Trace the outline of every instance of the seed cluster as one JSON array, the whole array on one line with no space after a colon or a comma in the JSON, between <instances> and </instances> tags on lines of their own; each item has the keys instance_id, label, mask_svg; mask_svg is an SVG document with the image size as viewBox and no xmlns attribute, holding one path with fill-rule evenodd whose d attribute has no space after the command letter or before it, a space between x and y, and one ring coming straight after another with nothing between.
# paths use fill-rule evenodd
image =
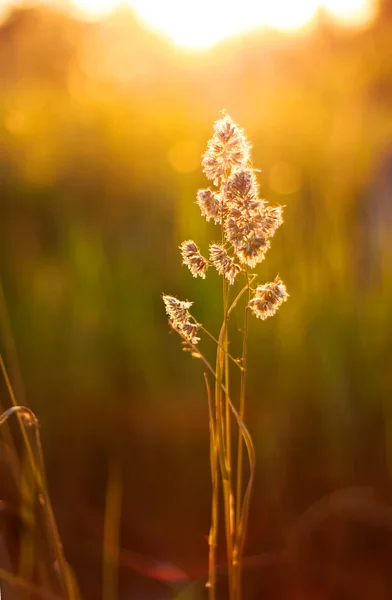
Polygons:
<instances>
[{"instance_id":1,"label":"seed cluster","mask_svg":"<svg viewBox=\"0 0 392 600\"><path fill-rule=\"evenodd\" d=\"M202 161L203 171L208 179L213 180L215 185L219 185L226 176L228 171L240 168L250 160L250 145L245 136L244 131L235 124L227 114L221 119L214 123L214 135L208 143L207 148Z\"/></svg>"},{"instance_id":2,"label":"seed cluster","mask_svg":"<svg viewBox=\"0 0 392 600\"><path fill-rule=\"evenodd\" d=\"M277 276L273 282L269 282L263 285L257 286L254 297L249 301L249 307L253 312L257 318L264 320L270 316L273 316L282 303L286 301L288 297L287 291L285 286L278 276Z\"/></svg>"},{"instance_id":3,"label":"seed cluster","mask_svg":"<svg viewBox=\"0 0 392 600\"><path fill-rule=\"evenodd\" d=\"M196 244L191 240L182 242L180 246L181 253L184 264L189 268L191 272L194 277L200 276L201 278L205 279L206 273L208 266L208 262L200 253L199 249Z\"/></svg>"},{"instance_id":4,"label":"seed cluster","mask_svg":"<svg viewBox=\"0 0 392 600\"><path fill-rule=\"evenodd\" d=\"M214 133L208 144L202 159L203 172L213 183L216 189L198 189L196 202L206 220L221 225L221 242L210 244L208 260L202 256L198 247L193 240L184 241L180 246L183 264L187 266L194 277L205 278L207 269L211 264L232 286L241 272L247 273L263 260L270 245L270 241L283 221L282 206L271 206L264 200L259 197L259 186L250 159L251 146L242 130L227 114L214 124ZM248 306L257 317L263 319L273 315L279 307L288 297L285 286L278 277L273 281L257 287ZM196 343L197 325L191 322L188 315L176 316L189 308L192 303L179 301L169 296L164 296L166 308L173 325L186 339Z\"/></svg>"},{"instance_id":5,"label":"seed cluster","mask_svg":"<svg viewBox=\"0 0 392 600\"><path fill-rule=\"evenodd\" d=\"M197 199L196 203L200 206L202 216L205 216L207 221L213 219L215 223L221 223L223 214L223 203L220 194L216 193L209 189L202 189L197 192Z\"/></svg>"},{"instance_id":6,"label":"seed cluster","mask_svg":"<svg viewBox=\"0 0 392 600\"><path fill-rule=\"evenodd\" d=\"M250 145L243 132L226 114L214 127L214 134L207 147L202 163L206 176L220 189L216 192L210 189L198 190L197 203L206 219L223 224L224 242L230 246L233 253L245 267L253 268L264 259L266 252L270 246L270 239L283 221L281 207L271 207L259 197L259 189L254 170L250 164Z\"/></svg>"},{"instance_id":7,"label":"seed cluster","mask_svg":"<svg viewBox=\"0 0 392 600\"><path fill-rule=\"evenodd\" d=\"M227 561L232 568L228 580L230 596L242 597L239 584L243 554L243 547L247 526L250 496L255 470L255 449L249 430L244 422L246 389L246 364L248 329L248 314L252 313L258 318L264 320L273 315L288 297L285 285L278 276L271 282L256 286L256 274L251 272L264 258L275 232L282 223L282 206L271 207L260 197L256 173L250 160L250 145L242 129L237 126L227 114L214 124L214 132L202 160L203 171L216 189L198 189L196 203L205 219L219 225L220 233L219 241L209 244L209 258L204 258L194 240L186 240L179 245L183 264L187 266L193 277L205 279L208 268L212 266L223 279L223 322L219 335L215 337L189 314L192 302L179 300L172 296L162 295L170 325L182 336L185 351L190 351L192 356L203 361L208 370L205 376L209 405L209 414L212 487L212 520L209 538L209 578L207 584L210 598L216 598L215 587L217 563L219 508L222 496L225 518ZM229 335L229 317L246 292L249 297L244 307L244 327L242 331L242 358L234 358L231 353ZM206 354L194 346L200 341L197 335L200 329L216 343L216 365L215 372ZM231 422L238 424L236 433L237 453L236 485L229 475L232 471L231 449L232 445ZM233 402L231 369L232 363L241 370L238 403ZM245 489L243 469L245 446L249 463L249 479ZM208 371L214 375L215 383L214 406L210 395ZM232 296L229 286L235 285L240 276L245 280Z\"/></svg>"},{"instance_id":8,"label":"seed cluster","mask_svg":"<svg viewBox=\"0 0 392 600\"><path fill-rule=\"evenodd\" d=\"M228 255L223 245L217 244L210 244L210 259L213 264L220 275L224 275L232 286L237 275L241 271L241 267L235 263L233 258Z\"/></svg>"},{"instance_id":9,"label":"seed cluster","mask_svg":"<svg viewBox=\"0 0 392 600\"><path fill-rule=\"evenodd\" d=\"M166 308L166 312L173 327L178 330L185 339L193 344L197 344L200 339L197 337L198 329L198 324L190 322L191 316L189 310L193 303L188 301L181 301L176 298L175 297L163 294L162 298Z\"/></svg>"}]
</instances>

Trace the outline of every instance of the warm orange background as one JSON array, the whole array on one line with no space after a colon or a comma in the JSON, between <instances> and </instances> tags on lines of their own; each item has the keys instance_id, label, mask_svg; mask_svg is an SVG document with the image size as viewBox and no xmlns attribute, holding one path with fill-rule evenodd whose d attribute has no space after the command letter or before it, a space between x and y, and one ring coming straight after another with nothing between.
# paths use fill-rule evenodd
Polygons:
<instances>
[{"instance_id":1,"label":"warm orange background","mask_svg":"<svg viewBox=\"0 0 392 600\"><path fill-rule=\"evenodd\" d=\"M0 29L0 273L22 380L16 376L14 351L2 305L2 345L21 403L24 397L40 419L50 487L67 556L74 567L86 599L99 598L103 520L108 472L118 463L123 473L121 598L172 598L171 588L141 574L134 551L171 565L159 565L161 574L174 565L194 578L206 572L210 501L207 407L201 365L181 351L179 340L170 335L160 295L161 291L194 301L196 318L216 332L220 316L220 282L212 275L204 282L193 280L181 263L177 247L183 239L194 238L204 252L217 232L202 219L194 202L197 188L206 186L199 159L222 108L244 127L254 147L253 159L260 172L261 193L272 203L285 204L285 220L259 273L264 281L280 273L291 296L273 320L252 323L248 423L255 440L258 464L247 554L277 550L302 511L327 492L351 485L372 487L386 502L390 501L392 430L392 4L383 0L377 18L362 30L342 29L321 16L314 30L295 35L256 32L202 53L186 53L141 29L128 9L100 23L83 23L56 9L14 9Z\"/></svg>"}]
</instances>

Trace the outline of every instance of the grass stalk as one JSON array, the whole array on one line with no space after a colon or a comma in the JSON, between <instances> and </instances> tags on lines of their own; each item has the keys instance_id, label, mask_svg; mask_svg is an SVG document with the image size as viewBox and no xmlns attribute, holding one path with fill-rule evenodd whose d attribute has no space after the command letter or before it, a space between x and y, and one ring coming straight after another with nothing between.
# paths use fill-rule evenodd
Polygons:
<instances>
[{"instance_id":1,"label":"grass stalk","mask_svg":"<svg viewBox=\"0 0 392 600\"><path fill-rule=\"evenodd\" d=\"M229 359L229 355L228 350L229 346L228 323L229 291L229 285L225 278L223 278L223 298L224 310L225 330L223 343L224 359L225 400L225 427L226 449L226 456L229 481L228 486L230 490L230 529L229 533L232 540L233 540L234 528L234 508L232 488L232 470L231 447L231 413L229 400L230 398L230 382Z\"/></svg>"},{"instance_id":2,"label":"grass stalk","mask_svg":"<svg viewBox=\"0 0 392 600\"><path fill-rule=\"evenodd\" d=\"M224 351L227 356L234 364L236 366L242 371L242 367L240 363L241 359L235 359L229 352L225 352L225 350L224 346L221 346L222 350ZM200 330L207 334L208 338L209 336L219 347L219 341L205 328L200 324L196 322L198 325Z\"/></svg>"},{"instance_id":3,"label":"grass stalk","mask_svg":"<svg viewBox=\"0 0 392 600\"><path fill-rule=\"evenodd\" d=\"M109 465L109 470L106 497L105 519L104 526L103 561L103 591L102 596L103 600L116 600L118 597L118 569L119 547L119 536L121 515L122 495L122 476L121 467L118 461L113 459Z\"/></svg>"},{"instance_id":4,"label":"grass stalk","mask_svg":"<svg viewBox=\"0 0 392 600\"><path fill-rule=\"evenodd\" d=\"M222 242L209 245L209 260L204 257L193 240L185 240L180 246L183 264L187 266L194 277L205 279L207 270L213 265L223 280L223 322L217 340L189 312L192 302L179 300L166 294L162 296L171 327L178 332L193 357L202 359L215 379L214 408L213 414L207 376L205 375L209 403L210 443L210 455L212 479L212 522L210 534L209 578L210 600L214 600L216 573L215 543L217 538L217 488L220 474L222 482L224 523L226 538L229 592L230 600L241 600L241 569L245 537L248 520L251 494L255 472L255 454L253 442L245 424L246 370L248 335L248 309L260 320L273 316L288 296L285 285L278 276L271 282L251 288L257 273L249 274L249 270L263 261L275 231L283 222L282 207L271 207L258 197L259 190L250 155L250 145L243 131L224 113L222 118L214 123L214 134L208 142L202 161L203 171L217 189L200 189L197 194L197 202L204 217L220 224ZM229 317L246 291L248 295L245 310L241 360L234 359L229 352ZM215 370L196 346L201 339L196 335L203 330L217 344ZM230 392L230 359L241 371L238 411L232 402ZM240 273L245 273L246 283L230 305L229 301L229 287ZM235 489L233 494L232 450L233 433L237 432L238 428ZM249 478L244 492L244 446L247 452L249 465Z\"/></svg>"},{"instance_id":5,"label":"grass stalk","mask_svg":"<svg viewBox=\"0 0 392 600\"><path fill-rule=\"evenodd\" d=\"M18 572L21 578L27 581L33 581L35 562L34 558L36 538L35 508L36 504L36 492L37 492L35 479L29 467L29 463L26 456L22 459L22 466L20 474L20 492L21 498L20 509L21 519L24 525L21 531L19 549Z\"/></svg>"},{"instance_id":6,"label":"grass stalk","mask_svg":"<svg viewBox=\"0 0 392 600\"><path fill-rule=\"evenodd\" d=\"M218 453L217 443L215 429L214 416L211 395L211 391L207 375L208 374L204 373L204 378L207 392L209 416L210 444L210 461L212 488L211 507L211 525L209 537L209 575L207 584L209 600L215 600L216 596L216 550L218 541L219 507L219 476Z\"/></svg>"},{"instance_id":7,"label":"grass stalk","mask_svg":"<svg viewBox=\"0 0 392 600\"><path fill-rule=\"evenodd\" d=\"M48 491L44 467L42 450L39 433L39 426L38 421L33 413L24 407L18 406L2 355L0 353L0 369L4 378L14 411L17 415L26 452L26 457L37 488L40 500L39 505L42 509L47 530L49 540L52 550L60 585L65 598L68 600L77 600L78 594L73 576L63 554L63 550ZM26 422L22 414L30 413L30 419L29 423L35 426L35 440L37 445L38 459L38 465L33 451L26 426Z\"/></svg>"},{"instance_id":8,"label":"grass stalk","mask_svg":"<svg viewBox=\"0 0 392 600\"><path fill-rule=\"evenodd\" d=\"M217 349L217 353L215 377L215 397L216 427L218 446L218 450L221 473L223 493L224 516L228 569L229 589L230 598L232 598L232 566L233 544L231 529L231 495L230 480L227 459L225 433L225 424L224 415L223 396L229 399L228 392L223 385L224 367L224 353L220 346L224 344L226 325L224 320L219 337L219 345Z\"/></svg>"},{"instance_id":9,"label":"grass stalk","mask_svg":"<svg viewBox=\"0 0 392 600\"><path fill-rule=\"evenodd\" d=\"M63 600L62 597L49 591L42 587L28 582L24 579L19 576L9 572L4 569L0 568L0 581L4 581L11 586L19 589L28 593L32 597L37 598L43 600Z\"/></svg>"},{"instance_id":10,"label":"grass stalk","mask_svg":"<svg viewBox=\"0 0 392 600\"><path fill-rule=\"evenodd\" d=\"M240 600L242 560L242 551L239 549L243 547L243 542L241 538L242 533L241 528L241 515L243 495L243 437L240 432L238 437L237 460L236 503L236 522L235 526L236 536L236 544L237 554L235 564L233 567L235 572L235 588ZM242 356L242 365L243 369L241 373L239 415L240 419L244 422L245 410L246 384L246 366L248 338L248 304L250 297L250 286L248 273L246 269L245 274L247 283L246 285L248 300L244 309L243 341Z\"/></svg>"}]
</instances>

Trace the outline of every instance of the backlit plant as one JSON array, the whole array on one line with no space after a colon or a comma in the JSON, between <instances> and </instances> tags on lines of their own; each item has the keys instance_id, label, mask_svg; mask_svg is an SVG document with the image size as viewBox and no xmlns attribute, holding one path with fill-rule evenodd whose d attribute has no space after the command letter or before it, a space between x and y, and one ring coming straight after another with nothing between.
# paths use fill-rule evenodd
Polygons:
<instances>
[{"instance_id":1,"label":"backlit plant","mask_svg":"<svg viewBox=\"0 0 392 600\"><path fill-rule=\"evenodd\" d=\"M282 206L272 207L259 197L259 188L250 157L251 147L241 128L236 125L227 114L214 124L214 133L208 144L202 161L203 171L214 187L197 191L197 201L202 215L219 226L219 241L210 244L208 259L203 256L193 240L184 241L180 247L183 262L195 277L205 278L208 268L215 268L223 280L223 322L217 338L210 334L190 312L192 302L179 300L172 296L162 295L171 326L182 338L185 348L204 362L214 381L214 393L212 394L207 373L205 379L209 403L210 447L212 486L212 514L209 541L209 576L207 584L210 600L216 598L216 550L218 539L218 513L220 490L222 488L230 600L239 600L241 596L241 567L255 467L255 455L253 442L244 420L245 415L247 342L249 312L263 320L273 315L288 296L285 285L278 276L272 282L256 285L257 274L252 271L264 260L271 239L282 222ZM236 360L229 352L229 320L235 308L240 309L240 301L245 295L246 301L244 307L244 325L242 331L242 357ZM216 342L216 360L214 368L199 347L203 332ZM232 367L240 372L239 398L235 401L231 396ZM244 485L244 445L247 452L249 467L248 482ZM242 277L243 285L234 297L230 297L232 288Z\"/></svg>"}]
</instances>

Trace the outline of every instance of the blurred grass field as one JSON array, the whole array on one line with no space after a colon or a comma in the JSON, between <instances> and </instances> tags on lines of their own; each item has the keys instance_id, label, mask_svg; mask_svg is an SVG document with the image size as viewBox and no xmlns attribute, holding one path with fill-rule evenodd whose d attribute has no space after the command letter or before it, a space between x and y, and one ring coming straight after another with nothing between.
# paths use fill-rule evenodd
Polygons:
<instances>
[{"instance_id":1,"label":"blurred grass field","mask_svg":"<svg viewBox=\"0 0 392 600\"><path fill-rule=\"evenodd\" d=\"M181 263L177 248L182 239L195 238L202 248L212 236L195 203L197 189L206 185L199 163L214 120L223 108L244 127L254 146L254 163L260 174L262 194L272 203L285 204L285 225L277 235L261 275L267 280L280 272L291 298L275 319L252 326L250 343L248 421L256 445L258 466L247 553L256 554L278 548L299 515L321 495L346 486L370 486L385 500L391 501L392 431L392 15L387 1L374 21L361 29L344 29L321 15L314 30L294 35L262 32L227 41L202 53L182 52L142 28L125 8L102 23L83 23L54 8L16 8L0 26L0 275L27 402L39 417L52 499L67 557L75 569L85 600L99 595L106 490L112 464L121 464L123 498L120 537L120 597L140 588L134 598L159 598L151 578L135 571L135 552L168 563L196 578L206 573L209 518L208 415L201 366L179 351L177 340L169 333L161 298L162 291L193 300L196 317L212 331L219 324L218 277L197 286ZM2 351L12 370L13 353L5 316L0 320Z\"/></svg>"}]
</instances>

